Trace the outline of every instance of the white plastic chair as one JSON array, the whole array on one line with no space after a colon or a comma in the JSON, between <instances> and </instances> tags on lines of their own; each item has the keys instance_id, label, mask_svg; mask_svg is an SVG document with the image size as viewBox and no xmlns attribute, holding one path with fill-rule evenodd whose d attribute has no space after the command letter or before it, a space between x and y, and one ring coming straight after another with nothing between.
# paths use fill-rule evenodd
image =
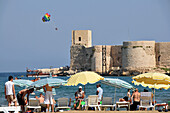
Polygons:
<instances>
[{"instance_id":1,"label":"white plastic chair","mask_svg":"<svg viewBox=\"0 0 170 113\"><path fill-rule=\"evenodd\" d=\"M41 111L41 107L38 99L29 99L29 105L25 107L28 109L34 109L35 112L40 112Z\"/></svg>"},{"instance_id":2,"label":"white plastic chair","mask_svg":"<svg viewBox=\"0 0 170 113\"><path fill-rule=\"evenodd\" d=\"M98 105L98 95L89 95L85 106L85 108L87 111L89 107L94 107L95 109L96 111L98 107L99 112L100 110L100 105Z\"/></svg>"},{"instance_id":3,"label":"white plastic chair","mask_svg":"<svg viewBox=\"0 0 170 113\"><path fill-rule=\"evenodd\" d=\"M69 109L71 108L67 105L69 105L68 98L59 98L57 101L58 105L59 106L55 108L55 112L56 111L59 109Z\"/></svg>"},{"instance_id":4,"label":"white plastic chair","mask_svg":"<svg viewBox=\"0 0 170 113\"><path fill-rule=\"evenodd\" d=\"M152 96L151 92L141 92L141 96L140 100L139 111L141 107L142 108L152 108L153 110L154 106L152 104Z\"/></svg>"},{"instance_id":5,"label":"white plastic chair","mask_svg":"<svg viewBox=\"0 0 170 113\"><path fill-rule=\"evenodd\" d=\"M114 108L115 107L115 103L113 106L112 97L103 97L102 104L103 105L99 105L101 110L102 110L103 107L104 109L105 111L106 109L107 108Z\"/></svg>"}]
</instances>

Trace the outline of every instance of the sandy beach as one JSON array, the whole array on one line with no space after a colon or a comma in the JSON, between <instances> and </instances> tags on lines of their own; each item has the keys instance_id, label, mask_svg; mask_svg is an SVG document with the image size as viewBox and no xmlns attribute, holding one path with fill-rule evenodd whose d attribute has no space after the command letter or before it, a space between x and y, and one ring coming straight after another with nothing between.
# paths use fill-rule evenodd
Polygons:
<instances>
[{"instance_id":1,"label":"sandy beach","mask_svg":"<svg viewBox=\"0 0 170 113\"><path fill-rule=\"evenodd\" d=\"M65 111L61 113L113 113L111 112L118 113L158 113L158 111ZM46 112L41 112L44 113Z\"/></svg>"}]
</instances>

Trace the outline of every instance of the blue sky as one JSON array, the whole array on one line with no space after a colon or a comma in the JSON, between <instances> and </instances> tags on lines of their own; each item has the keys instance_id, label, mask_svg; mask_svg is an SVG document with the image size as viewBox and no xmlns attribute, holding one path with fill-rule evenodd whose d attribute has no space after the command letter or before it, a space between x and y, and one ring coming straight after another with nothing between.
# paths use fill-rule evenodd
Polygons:
<instances>
[{"instance_id":1,"label":"blue sky","mask_svg":"<svg viewBox=\"0 0 170 113\"><path fill-rule=\"evenodd\" d=\"M46 68L51 66L56 67L65 66L70 64L71 31L74 30L92 30L93 45L120 45L124 41L150 40L154 40L157 42L170 42L170 0L83 0L15 0L0 0L0 13L1 17L0 26L0 72L24 72L26 69L26 67L32 68ZM51 21L47 23L43 23L41 19L46 13L51 14ZM57 26L58 30L54 30Z\"/></svg>"}]
</instances>

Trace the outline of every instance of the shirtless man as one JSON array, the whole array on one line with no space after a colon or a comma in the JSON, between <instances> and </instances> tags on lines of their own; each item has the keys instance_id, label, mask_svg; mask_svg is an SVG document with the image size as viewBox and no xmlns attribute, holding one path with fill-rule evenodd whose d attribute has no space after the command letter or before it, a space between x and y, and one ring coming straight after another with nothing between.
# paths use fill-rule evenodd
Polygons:
<instances>
[{"instance_id":1,"label":"shirtless man","mask_svg":"<svg viewBox=\"0 0 170 113\"><path fill-rule=\"evenodd\" d=\"M43 87L45 94L44 104L46 104L49 112L49 104L51 104L52 110L53 113L54 111L54 107L52 93L52 88L53 88L55 87L51 87L47 84L44 86Z\"/></svg>"},{"instance_id":2,"label":"shirtless man","mask_svg":"<svg viewBox=\"0 0 170 113\"><path fill-rule=\"evenodd\" d=\"M133 97L133 109L136 110L137 107L137 105L140 105L140 93L139 93L137 88L135 89L135 92L132 94L131 100L132 100ZM131 101L132 102L132 101ZM132 103L131 104L132 104Z\"/></svg>"},{"instance_id":3,"label":"shirtless man","mask_svg":"<svg viewBox=\"0 0 170 113\"><path fill-rule=\"evenodd\" d=\"M19 92L17 95L17 99L19 104L21 107L22 112L26 112L25 111L24 107L25 108L24 106L27 104L27 100L26 102L24 98L26 94L27 94L28 105L29 103L29 98L30 92L31 94L34 90L34 88L30 88L32 89L24 89L20 91Z\"/></svg>"}]
</instances>

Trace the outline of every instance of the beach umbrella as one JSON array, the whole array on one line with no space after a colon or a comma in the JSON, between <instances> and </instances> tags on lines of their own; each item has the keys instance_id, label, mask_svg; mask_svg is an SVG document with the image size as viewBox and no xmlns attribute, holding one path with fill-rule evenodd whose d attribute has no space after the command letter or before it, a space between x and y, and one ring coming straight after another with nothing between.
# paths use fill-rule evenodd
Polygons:
<instances>
[{"instance_id":1,"label":"beach umbrella","mask_svg":"<svg viewBox=\"0 0 170 113\"><path fill-rule=\"evenodd\" d=\"M108 78L104 78L104 80L100 82L102 83L110 86L115 87L115 93L114 98L114 102L115 104L116 94L116 88L123 88L130 89L134 89L134 87L132 85L125 81L118 79Z\"/></svg>"},{"instance_id":2,"label":"beach umbrella","mask_svg":"<svg viewBox=\"0 0 170 113\"><path fill-rule=\"evenodd\" d=\"M14 85L21 87L29 87L33 82L29 80L21 79L17 80L13 80Z\"/></svg>"},{"instance_id":3,"label":"beach umbrella","mask_svg":"<svg viewBox=\"0 0 170 113\"><path fill-rule=\"evenodd\" d=\"M86 71L77 73L76 74L71 76L67 81L69 81L64 85L69 86L78 86L76 85L80 84L84 85L84 92L85 90L85 85L88 83L93 84L99 81L104 79L105 78L96 73L91 71Z\"/></svg>"},{"instance_id":4,"label":"beach umbrella","mask_svg":"<svg viewBox=\"0 0 170 113\"><path fill-rule=\"evenodd\" d=\"M154 103L155 101L155 89L166 89L166 90L170 87L169 83L170 85L170 77L167 75L159 73L143 73L145 74L141 74L136 76L131 79L133 79L132 83L134 83L136 85L142 85L144 87L154 88Z\"/></svg>"},{"instance_id":5,"label":"beach umbrella","mask_svg":"<svg viewBox=\"0 0 170 113\"><path fill-rule=\"evenodd\" d=\"M63 85L68 81L62 80L64 79L55 78L49 77L51 78L47 78L41 79L32 83L30 86L30 88L33 87L38 89L43 87L44 85L48 84L49 86L53 86L55 88L56 86L56 88L61 85Z\"/></svg>"}]
</instances>

